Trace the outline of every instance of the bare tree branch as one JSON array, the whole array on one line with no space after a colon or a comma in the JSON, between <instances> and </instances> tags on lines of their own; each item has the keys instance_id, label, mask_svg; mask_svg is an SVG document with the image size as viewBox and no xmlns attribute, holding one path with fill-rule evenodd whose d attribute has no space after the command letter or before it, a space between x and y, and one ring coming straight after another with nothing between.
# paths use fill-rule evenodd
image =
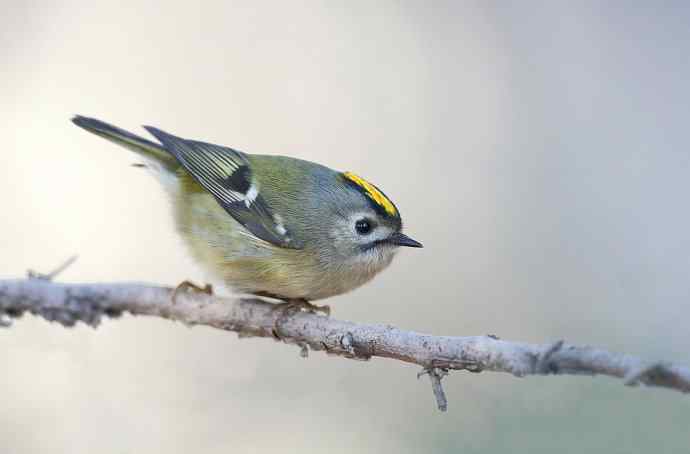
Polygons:
<instances>
[{"instance_id":1,"label":"bare tree branch","mask_svg":"<svg viewBox=\"0 0 690 454\"><path fill-rule=\"evenodd\" d=\"M672 389L685 393L690 392L690 368L657 361L647 362L633 356L609 352L586 346L569 345L561 341L545 345L505 341L492 336L453 337L449 336L435 336L406 331L387 325L368 325L339 320L307 312L278 310L275 305L259 299L219 298L200 293L180 293L173 304L171 299L172 289L133 283L105 284L58 284L45 279L25 279L21 280L0 280L0 320L5 324L27 312L69 327L80 321L95 327L103 317L115 317L125 312L137 315L148 315L182 322L188 325L205 325L238 333L242 337L267 337L299 346L304 357L310 349L354 359L367 360L374 356L394 359L421 366L424 374L429 375L439 409L445 411L447 404L440 380L451 370L508 372L520 378L527 375L566 374L606 375L622 379L627 386L642 384Z\"/></svg>"}]
</instances>

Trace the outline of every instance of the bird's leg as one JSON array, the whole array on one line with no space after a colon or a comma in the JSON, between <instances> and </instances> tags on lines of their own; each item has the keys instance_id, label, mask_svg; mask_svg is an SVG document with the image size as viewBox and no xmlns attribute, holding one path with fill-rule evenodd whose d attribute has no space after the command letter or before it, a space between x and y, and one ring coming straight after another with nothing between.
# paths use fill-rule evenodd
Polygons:
<instances>
[{"instance_id":1,"label":"bird's leg","mask_svg":"<svg viewBox=\"0 0 690 454\"><path fill-rule=\"evenodd\" d=\"M209 295L213 295L213 289L211 284L206 284L202 287L189 280L185 280L178 285L173 291L171 296L171 300L172 304L176 304L176 298L180 292L187 292L191 290L199 293L203 293Z\"/></svg>"}]
</instances>

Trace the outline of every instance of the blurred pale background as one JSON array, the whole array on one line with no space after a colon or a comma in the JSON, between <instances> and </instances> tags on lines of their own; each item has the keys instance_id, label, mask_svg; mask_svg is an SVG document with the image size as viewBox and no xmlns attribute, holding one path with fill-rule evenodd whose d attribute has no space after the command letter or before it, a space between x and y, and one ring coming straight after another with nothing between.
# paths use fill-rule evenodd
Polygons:
<instances>
[{"instance_id":1,"label":"blurred pale background","mask_svg":"<svg viewBox=\"0 0 690 454\"><path fill-rule=\"evenodd\" d=\"M136 131L141 123L253 152L291 155L358 172L386 190L402 211L408 232L425 243L425 250L403 250L391 268L365 288L329 301L336 317L366 322L383 322L424 332L463 335L494 333L508 339L542 342L560 339L690 364L689 210L690 14L688 4L552 2L206 2L161 2L157 5L122 2L5 2L0 23L0 118L3 141L0 172L2 276L14 278L30 267L46 271L76 252L81 259L60 278L66 281L141 281L173 285L186 278L205 281L174 234L165 197L153 178L132 166L135 156L71 125L68 120L75 113L95 116ZM436 411L427 379L415 381L417 368L383 360L362 363L316 355L300 360L297 349L263 340L240 340L228 333L132 316L104 323L96 330L80 326L69 330L28 316L0 334L0 441L3 453L382 452L681 452L690 445L690 400L676 393L630 389L608 379L555 377L518 379L503 374L452 374L445 382L451 408L446 415Z\"/></svg>"}]
</instances>

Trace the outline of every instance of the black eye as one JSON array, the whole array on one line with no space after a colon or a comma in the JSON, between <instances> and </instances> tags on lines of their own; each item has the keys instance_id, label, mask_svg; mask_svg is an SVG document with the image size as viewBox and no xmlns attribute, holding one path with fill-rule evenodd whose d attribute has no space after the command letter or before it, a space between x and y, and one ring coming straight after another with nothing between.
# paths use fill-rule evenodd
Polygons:
<instances>
[{"instance_id":1,"label":"black eye","mask_svg":"<svg viewBox=\"0 0 690 454\"><path fill-rule=\"evenodd\" d=\"M357 221L356 220L355 228L357 232L361 235L366 235L370 233L372 229L372 225L370 221L367 219L361 219Z\"/></svg>"}]
</instances>

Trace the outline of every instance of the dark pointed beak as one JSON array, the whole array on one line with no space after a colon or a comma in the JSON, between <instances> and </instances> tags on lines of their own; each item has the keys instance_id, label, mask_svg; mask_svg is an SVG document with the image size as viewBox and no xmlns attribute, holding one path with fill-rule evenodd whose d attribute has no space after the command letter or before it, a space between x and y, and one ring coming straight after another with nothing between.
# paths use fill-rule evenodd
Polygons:
<instances>
[{"instance_id":1,"label":"dark pointed beak","mask_svg":"<svg viewBox=\"0 0 690 454\"><path fill-rule=\"evenodd\" d=\"M422 244L415 240L400 232L395 232L388 238L388 242L394 245L399 246L413 247L418 248L422 248L423 246Z\"/></svg>"}]
</instances>

